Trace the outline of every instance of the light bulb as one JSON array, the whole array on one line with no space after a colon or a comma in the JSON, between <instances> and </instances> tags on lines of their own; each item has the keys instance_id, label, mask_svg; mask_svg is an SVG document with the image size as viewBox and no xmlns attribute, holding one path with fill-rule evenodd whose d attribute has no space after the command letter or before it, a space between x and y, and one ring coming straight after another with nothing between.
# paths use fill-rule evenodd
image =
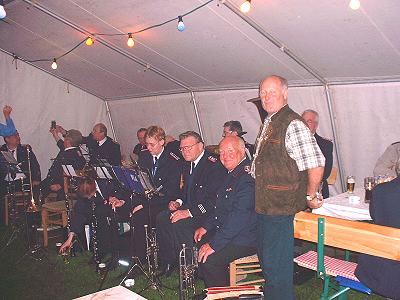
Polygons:
<instances>
[{"instance_id":1,"label":"light bulb","mask_svg":"<svg viewBox=\"0 0 400 300\"><path fill-rule=\"evenodd\" d=\"M354 10L355 10L359 9L361 5L359 0L351 0L349 3L350 8Z\"/></svg>"},{"instance_id":2,"label":"light bulb","mask_svg":"<svg viewBox=\"0 0 400 300\"><path fill-rule=\"evenodd\" d=\"M128 34L128 38L127 43L128 47L133 47L135 43L132 37L132 34Z\"/></svg>"},{"instance_id":3,"label":"light bulb","mask_svg":"<svg viewBox=\"0 0 400 300\"><path fill-rule=\"evenodd\" d=\"M183 30L184 32L185 26L186 25L184 25L182 16L178 16L178 23L177 27L178 31L182 32Z\"/></svg>"},{"instance_id":4,"label":"light bulb","mask_svg":"<svg viewBox=\"0 0 400 300\"><path fill-rule=\"evenodd\" d=\"M4 19L6 16L6 12L3 5L0 5L0 19Z\"/></svg>"},{"instance_id":5,"label":"light bulb","mask_svg":"<svg viewBox=\"0 0 400 300\"><path fill-rule=\"evenodd\" d=\"M248 13L250 11L251 5L251 0L247 0L241 4L240 9L242 13Z\"/></svg>"},{"instance_id":6,"label":"light bulb","mask_svg":"<svg viewBox=\"0 0 400 300\"><path fill-rule=\"evenodd\" d=\"M88 37L86 40L85 44L88 46L92 46L94 43L94 39L92 37Z\"/></svg>"},{"instance_id":7,"label":"light bulb","mask_svg":"<svg viewBox=\"0 0 400 300\"><path fill-rule=\"evenodd\" d=\"M55 57L52 64L51 63L51 68L54 70L56 70L58 66Z\"/></svg>"}]
</instances>

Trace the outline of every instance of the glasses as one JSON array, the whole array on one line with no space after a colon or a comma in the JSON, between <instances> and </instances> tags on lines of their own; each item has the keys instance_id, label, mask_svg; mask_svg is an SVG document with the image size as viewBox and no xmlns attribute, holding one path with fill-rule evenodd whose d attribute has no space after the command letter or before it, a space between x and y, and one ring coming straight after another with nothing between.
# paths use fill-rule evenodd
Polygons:
<instances>
[{"instance_id":1,"label":"glasses","mask_svg":"<svg viewBox=\"0 0 400 300\"><path fill-rule=\"evenodd\" d=\"M190 151L193 147L194 146L198 144L199 143L201 142L195 142L197 143L190 145L181 147L178 149L182 152L186 151Z\"/></svg>"}]
</instances>

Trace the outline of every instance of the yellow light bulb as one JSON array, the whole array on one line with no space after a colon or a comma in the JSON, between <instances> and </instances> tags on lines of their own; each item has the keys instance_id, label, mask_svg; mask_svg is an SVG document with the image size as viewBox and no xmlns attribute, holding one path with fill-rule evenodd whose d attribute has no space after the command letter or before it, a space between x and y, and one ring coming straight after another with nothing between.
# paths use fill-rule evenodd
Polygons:
<instances>
[{"instance_id":1,"label":"yellow light bulb","mask_svg":"<svg viewBox=\"0 0 400 300\"><path fill-rule=\"evenodd\" d=\"M128 37L127 43L128 47L133 47L135 43L133 39L131 34L129 34Z\"/></svg>"},{"instance_id":2,"label":"yellow light bulb","mask_svg":"<svg viewBox=\"0 0 400 300\"><path fill-rule=\"evenodd\" d=\"M356 10L360 8L361 4L359 0L351 0L349 3L350 8L354 10Z\"/></svg>"},{"instance_id":3,"label":"yellow light bulb","mask_svg":"<svg viewBox=\"0 0 400 300\"><path fill-rule=\"evenodd\" d=\"M89 36L86 40L86 42L85 42L87 46L92 46L94 42L94 41L95 40L90 37Z\"/></svg>"},{"instance_id":4,"label":"yellow light bulb","mask_svg":"<svg viewBox=\"0 0 400 300\"><path fill-rule=\"evenodd\" d=\"M248 13L250 11L251 7L251 1L249 0L247 0L241 4L240 9L242 13Z\"/></svg>"},{"instance_id":5,"label":"yellow light bulb","mask_svg":"<svg viewBox=\"0 0 400 300\"><path fill-rule=\"evenodd\" d=\"M51 63L51 68L54 70L56 70L58 66L56 60L57 59L54 59L52 65Z\"/></svg>"}]
</instances>

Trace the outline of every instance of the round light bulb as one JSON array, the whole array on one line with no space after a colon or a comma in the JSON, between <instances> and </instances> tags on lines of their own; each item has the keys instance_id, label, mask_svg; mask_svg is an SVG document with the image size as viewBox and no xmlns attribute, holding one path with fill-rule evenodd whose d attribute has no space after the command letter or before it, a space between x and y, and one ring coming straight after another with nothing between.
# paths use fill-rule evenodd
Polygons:
<instances>
[{"instance_id":1,"label":"round light bulb","mask_svg":"<svg viewBox=\"0 0 400 300\"><path fill-rule=\"evenodd\" d=\"M250 11L251 5L250 0L247 0L241 4L240 9L242 13L248 13Z\"/></svg>"},{"instance_id":2,"label":"round light bulb","mask_svg":"<svg viewBox=\"0 0 400 300\"><path fill-rule=\"evenodd\" d=\"M90 37L89 36L86 40L85 44L88 46L92 46L94 44L94 40Z\"/></svg>"},{"instance_id":3,"label":"round light bulb","mask_svg":"<svg viewBox=\"0 0 400 300\"><path fill-rule=\"evenodd\" d=\"M6 16L6 12L3 5L0 5L0 19L4 19Z\"/></svg>"},{"instance_id":4,"label":"round light bulb","mask_svg":"<svg viewBox=\"0 0 400 300\"><path fill-rule=\"evenodd\" d=\"M56 70L58 66L56 60L57 59L54 59L52 65L51 63L51 68L54 70Z\"/></svg>"},{"instance_id":5,"label":"round light bulb","mask_svg":"<svg viewBox=\"0 0 400 300\"><path fill-rule=\"evenodd\" d=\"M361 4L359 0L351 0L349 3L350 8L354 10L356 10L360 8Z\"/></svg>"},{"instance_id":6,"label":"round light bulb","mask_svg":"<svg viewBox=\"0 0 400 300\"><path fill-rule=\"evenodd\" d=\"M128 47L133 47L135 43L133 39L131 34L129 34L127 42Z\"/></svg>"},{"instance_id":7,"label":"round light bulb","mask_svg":"<svg viewBox=\"0 0 400 300\"><path fill-rule=\"evenodd\" d=\"M177 27L178 31L182 32L183 30L184 32L185 26L183 22L183 20L181 16L179 16L178 19L178 23Z\"/></svg>"}]
</instances>

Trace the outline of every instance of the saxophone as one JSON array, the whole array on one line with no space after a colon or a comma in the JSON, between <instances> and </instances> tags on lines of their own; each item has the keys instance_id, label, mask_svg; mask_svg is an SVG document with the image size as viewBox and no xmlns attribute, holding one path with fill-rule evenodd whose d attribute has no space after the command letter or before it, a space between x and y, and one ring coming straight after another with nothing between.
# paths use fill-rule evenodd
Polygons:
<instances>
[{"instance_id":1,"label":"saxophone","mask_svg":"<svg viewBox=\"0 0 400 300\"><path fill-rule=\"evenodd\" d=\"M196 294L195 281L195 273L198 267L198 250L196 246L192 247L188 247L184 244L182 244L182 248L179 254L179 283L180 281L179 290L179 299L182 300L192 299L192 297Z\"/></svg>"}]
</instances>

